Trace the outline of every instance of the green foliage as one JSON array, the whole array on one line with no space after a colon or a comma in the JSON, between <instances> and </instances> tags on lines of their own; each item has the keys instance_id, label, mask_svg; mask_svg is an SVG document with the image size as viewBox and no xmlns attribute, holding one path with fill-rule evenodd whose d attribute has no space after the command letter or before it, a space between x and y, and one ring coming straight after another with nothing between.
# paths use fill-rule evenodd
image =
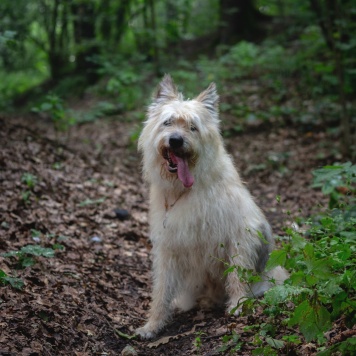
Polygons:
<instances>
[{"instance_id":1,"label":"green foliage","mask_svg":"<svg viewBox=\"0 0 356 356\"><path fill-rule=\"evenodd\" d=\"M338 210L323 214L319 221L312 222L308 232L309 241L304 239L300 234L290 229L286 230L291 242L283 246L282 250L276 251L271 255L271 259L268 263L271 267L277 265L277 261L292 272L287 284L274 287L266 293L264 300L266 305L278 307L283 303L291 301L297 306L290 316L288 326L298 325L307 342L317 340L323 344L323 332L327 331L331 326L332 321L344 316L348 322L353 322L356 305L354 300L356 287L352 281L356 279L355 264L356 240L356 218ZM288 254L288 259L283 257Z\"/></svg>"},{"instance_id":2,"label":"green foliage","mask_svg":"<svg viewBox=\"0 0 356 356\"><path fill-rule=\"evenodd\" d=\"M229 350L231 353L236 352L238 352L241 348L243 344L240 339L242 337L234 331L232 331L231 335L224 335L222 338L222 346L219 347L217 351L221 353L225 353Z\"/></svg>"},{"instance_id":3,"label":"green foliage","mask_svg":"<svg viewBox=\"0 0 356 356\"><path fill-rule=\"evenodd\" d=\"M79 206L82 207L88 206L91 205L98 205L105 201L106 198L105 197L103 198L99 198L94 200L90 199L89 198L79 203Z\"/></svg>"},{"instance_id":4,"label":"green foliage","mask_svg":"<svg viewBox=\"0 0 356 356\"><path fill-rule=\"evenodd\" d=\"M71 126L75 124L76 120L69 111L65 107L62 99L54 94L48 94L46 97L44 102L38 107L32 108L32 111L38 113L48 113L54 125L56 132L63 131L67 131Z\"/></svg>"},{"instance_id":5,"label":"green foliage","mask_svg":"<svg viewBox=\"0 0 356 356\"><path fill-rule=\"evenodd\" d=\"M16 36L16 32L7 30L8 31L0 32L0 52L2 48L16 48L17 42L15 38Z\"/></svg>"},{"instance_id":6,"label":"green foliage","mask_svg":"<svg viewBox=\"0 0 356 356\"><path fill-rule=\"evenodd\" d=\"M256 304L262 306L269 322L255 326L256 335L253 341L255 355L278 354L278 350L294 349L300 342L297 335L285 335L282 340L276 340L274 336L277 329L293 328L298 327L306 342L315 341L324 348L326 344L324 333L332 328L332 323L342 318L350 329L356 323L356 272L355 268L356 260L356 212L353 196L348 196L341 205L338 195L335 199L337 209L328 210L312 220L307 221L309 228L304 236L300 233L290 228L286 229L287 239L280 249L272 252L266 266L267 271L279 266L283 266L291 273L284 285L277 285L266 292L262 300L249 299L241 301L243 312L247 313L255 308ZM331 166L327 166L314 172L315 180L315 186L321 188L325 194L333 193L337 187L341 186L351 190L355 180L355 167L348 163ZM323 355L331 355L332 351L341 350L349 353L356 348L352 338L322 352ZM253 282L252 274L232 266L227 269L225 273L239 273L240 278L246 283Z\"/></svg>"},{"instance_id":7,"label":"green foliage","mask_svg":"<svg viewBox=\"0 0 356 356\"><path fill-rule=\"evenodd\" d=\"M7 285L5 284L9 284L14 288L19 289L23 289L22 288L24 284L23 281L21 279L9 276L2 270L0 268L0 285L2 284Z\"/></svg>"},{"instance_id":8,"label":"green foliage","mask_svg":"<svg viewBox=\"0 0 356 356\"><path fill-rule=\"evenodd\" d=\"M104 87L104 93L114 98L119 104L122 109L131 110L141 105L146 98L147 93L144 89L143 83L147 75L149 74L150 66L144 63L141 58L134 58L129 61L125 58L118 56L113 57L109 56L98 56L95 58L98 68L98 73L106 78L108 78ZM140 71L136 70L139 65L141 67Z\"/></svg>"},{"instance_id":9,"label":"green foliage","mask_svg":"<svg viewBox=\"0 0 356 356\"><path fill-rule=\"evenodd\" d=\"M200 350L202 346L202 336L207 335L203 332L199 331L200 332L195 332L196 336L193 342L193 346L198 350Z\"/></svg>"},{"instance_id":10,"label":"green foliage","mask_svg":"<svg viewBox=\"0 0 356 356\"><path fill-rule=\"evenodd\" d=\"M142 108L153 89L152 83L165 72L170 72L190 98L211 81L216 81L230 98L220 109L238 119L223 134L228 135L242 132L246 125L285 119L306 123L344 118L351 128L355 115L354 97L356 85L356 26L352 16L356 11L354 1L330 3L318 0L254 1L255 8L272 18L267 27L273 31L263 40L251 42L243 40L230 46L219 42L222 27L230 25L221 18L224 11L234 13L235 9L226 9L222 1L210 0L202 4L190 0L145 2L107 0L104 6L95 0L85 1L78 0L53 2L17 1L3 0L0 5L0 78L0 109L11 110L11 102L14 97L38 100L49 85L54 93L35 110L49 113L58 131L67 130L72 124L71 115L57 97L64 98L89 92L108 97L113 107L108 111L115 112ZM245 94L240 85L242 79L259 86L259 96L266 105L251 103L250 93ZM82 116L80 121L93 121L107 108L96 108ZM50 78L42 88L32 89L29 96L28 90ZM281 174L286 173L280 165Z\"/></svg>"},{"instance_id":11,"label":"green foliage","mask_svg":"<svg viewBox=\"0 0 356 356\"><path fill-rule=\"evenodd\" d=\"M318 356L329 356L341 354L342 355L354 355L356 352L356 339L355 337L351 337L346 340L333 345L329 348L318 353Z\"/></svg>"},{"instance_id":12,"label":"green foliage","mask_svg":"<svg viewBox=\"0 0 356 356\"><path fill-rule=\"evenodd\" d=\"M36 69L21 69L14 71L8 71L0 66L0 75L1 79L0 84L0 110L8 112L13 110L12 101L15 97L19 97L29 90L38 86L46 78L46 74L42 73Z\"/></svg>"},{"instance_id":13,"label":"green foliage","mask_svg":"<svg viewBox=\"0 0 356 356\"><path fill-rule=\"evenodd\" d=\"M117 115L122 113L124 108L120 103L116 105L110 102L106 101L99 101L89 112L81 113L77 112L76 115L77 120L76 118L77 123L90 122L94 121L101 118L109 116Z\"/></svg>"},{"instance_id":14,"label":"green foliage","mask_svg":"<svg viewBox=\"0 0 356 356\"><path fill-rule=\"evenodd\" d=\"M55 251L51 248L45 248L38 245L26 245L28 246L23 246L20 250L16 251L12 251L5 253L1 254L1 256L6 257L17 257L17 262L18 268L25 268L34 265L36 262L34 257L38 257L40 256L48 258L54 257Z\"/></svg>"},{"instance_id":15,"label":"green foliage","mask_svg":"<svg viewBox=\"0 0 356 356\"><path fill-rule=\"evenodd\" d=\"M21 182L23 182L27 185L28 189L33 189L37 183L38 181L37 177L36 176L26 172L26 173L23 174L21 178Z\"/></svg>"},{"instance_id":16,"label":"green foliage","mask_svg":"<svg viewBox=\"0 0 356 356\"><path fill-rule=\"evenodd\" d=\"M43 247L39 245L29 245L23 246L20 250L3 253L0 256L7 258L14 258L16 261L16 269L24 269L33 266L36 262L36 257L54 258L56 250L63 250L64 246L58 243L54 243L51 248ZM13 287L19 289L23 287L24 283L21 279L9 276L5 272L0 269L0 284L9 284ZM42 238L52 238L55 236L52 234L46 234L45 236L39 231L32 229L31 234L32 239L37 242L40 242ZM62 236L58 236L57 241L60 242L66 238Z\"/></svg>"},{"instance_id":17,"label":"green foliage","mask_svg":"<svg viewBox=\"0 0 356 356\"><path fill-rule=\"evenodd\" d=\"M26 172L22 175L21 180L21 182L26 184L27 189L21 192L21 198L25 204L28 204L30 202L30 198L32 194L34 188L38 182L38 180L36 176L31 174L31 173Z\"/></svg>"},{"instance_id":18,"label":"green foliage","mask_svg":"<svg viewBox=\"0 0 356 356\"><path fill-rule=\"evenodd\" d=\"M338 207L339 205L344 203L346 198L351 197L355 193L356 175L356 165L352 165L350 161L342 164L335 164L332 166L325 166L322 168L318 169L313 172L314 178L313 187L321 188L323 194L328 195L330 200L329 201L329 207L332 208Z\"/></svg>"}]
</instances>

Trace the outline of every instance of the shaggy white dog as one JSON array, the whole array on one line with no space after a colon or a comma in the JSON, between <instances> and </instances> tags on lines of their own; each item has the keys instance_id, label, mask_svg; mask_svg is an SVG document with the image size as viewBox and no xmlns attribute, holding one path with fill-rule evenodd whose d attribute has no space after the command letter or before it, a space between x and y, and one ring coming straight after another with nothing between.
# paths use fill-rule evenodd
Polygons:
<instances>
[{"instance_id":1,"label":"shaggy white dog","mask_svg":"<svg viewBox=\"0 0 356 356\"><path fill-rule=\"evenodd\" d=\"M143 166L144 176L150 185L150 237L152 242L153 272L153 290L149 321L135 332L144 338L152 338L166 324L175 307L184 310L192 308L198 299L209 300L214 303L227 303L228 310L236 309L243 298L250 295L260 296L274 283L282 283L288 274L281 268L277 268L267 273L263 272L270 253L273 248L273 240L270 226L242 182L230 156L226 151L219 130L218 97L214 83L193 100L184 100L182 94L178 92L170 76L166 75L159 85L153 101L148 110L148 117L139 140L139 149L143 155ZM236 271L224 275L227 264L257 272L261 277L260 281L252 285L247 285L241 281Z\"/></svg>"}]
</instances>

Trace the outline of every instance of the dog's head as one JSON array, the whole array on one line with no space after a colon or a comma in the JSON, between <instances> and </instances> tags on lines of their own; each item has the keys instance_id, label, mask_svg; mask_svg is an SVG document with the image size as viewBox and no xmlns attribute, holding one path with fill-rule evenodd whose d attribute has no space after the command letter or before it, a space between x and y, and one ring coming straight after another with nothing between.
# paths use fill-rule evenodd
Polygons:
<instances>
[{"instance_id":1,"label":"dog's head","mask_svg":"<svg viewBox=\"0 0 356 356\"><path fill-rule=\"evenodd\" d=\"M209 157L220 143L218 108L218 97L214 83L210 84L208 88L192 100L184 100L183 95L179 93L170 76L166 74L158 87L148 110L148 116L139 140L139 148L143 153L143 165L145 176L149 181L157 180L157 172L162 179L175 182L177 178L186 189L193 186L198 169L202 164L209 165Z\"/></svg>"}]
</instances>

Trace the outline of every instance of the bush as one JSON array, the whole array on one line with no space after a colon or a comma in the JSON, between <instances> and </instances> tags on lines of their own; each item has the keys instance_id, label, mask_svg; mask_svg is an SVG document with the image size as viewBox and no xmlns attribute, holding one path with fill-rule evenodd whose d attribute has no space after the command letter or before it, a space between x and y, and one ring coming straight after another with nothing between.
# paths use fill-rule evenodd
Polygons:
<instances>
[{"instance_id":1,"label":"bush","mask_svg":"<svg viewBox=\"0 0 356 356\"><path fill-rule=\"evenodd\" d=\"M253 342L256 347L254 354L258 354L267 347L271 354L276 354L276 349L282 349L286 352L299 344L293 341L300 339L293 330L297 325L306 342L316 341L320 346L320 351L324 350L324 355L328 355L337 350L352 354L356 349L355 339L350 338L336 344L328 351L325 333L332 329L333 323L342 321L347 327L352 328L356 321L356 271L355 267L356 259L356 208L353 188L356 181L356 167L348 163L331 166L327 166L313 172L315 177L313 186L322 188L323 192L331 197L331 207L317 217L310 219L305 223L310 227L304 234L291 228L286 228L286 236L281 248L272 252L266 267L267 271L278 266L283 266L290 272L290 276L283 285L278 285L267 291L262 300L249 299L243 303L243 310L251 310L258 305L263 307L267 319L265 323L254 325L256 336ZM277 340L273 338L277 329L283 329L283 340ZM338 187L346 187L347 191L353 193L345 195L339 193ZM230 273L234 270L230 266Z\"/></svg>"}]
</instances>

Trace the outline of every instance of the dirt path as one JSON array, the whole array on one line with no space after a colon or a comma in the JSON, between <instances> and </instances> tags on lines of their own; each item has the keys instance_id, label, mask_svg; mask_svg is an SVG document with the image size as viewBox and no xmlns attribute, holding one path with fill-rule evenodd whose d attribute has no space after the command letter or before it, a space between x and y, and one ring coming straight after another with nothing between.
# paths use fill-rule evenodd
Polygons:
<instances>
[{"instance_id":1,"label":"dirt path","mask_svg":"<svg viewBox=\"0 0 356 356\"><path fill-rule=\"evenodd\" d=\"M176 316L159 338L151 342L126 339L121 333L132 335L134 329L145 321L149 304L150 282L150 269L147 214L147 190L140 176L140 160L129 138L133 124L104 120L74 128L69 139L57 143L51 125L34 118L2 118L0 120L0 253L17 250L28 244L49 247L59 243L64 247L56 250L54 258L35 257L36 263L24 269L16 269L16 257L0 257L0 268L9 275L22 279L25 284L21 292L7 285L0 287L0 355L117 355L129 344L141 355L186 355L198 353L211 356L221 343L221 336L234 330L242 335L243 340L251 340L253 332L243 332L242 328L263 318L258 311L253 316L236 318L225 315L224 310L206 311L196 310ZM311 170L330 161L332 142L324 133L299 131L295 128L266 129L228 138L227 146L252 193L270 220L276 233L283 234L283 226L291 223L293 216L307 216L323 197L311 188ZM32 189L21 180L25 172L37 177ZM200 332L202 345L199 351L193 344ZM252 348L246 344L238 354L249 355ZM125 209L130 213L128 217L122 212L113 209ZM303 354L311 354L314 350L304 348ZM280 204L275 198L281 195Z\"/></svg>"}]
</instances>

